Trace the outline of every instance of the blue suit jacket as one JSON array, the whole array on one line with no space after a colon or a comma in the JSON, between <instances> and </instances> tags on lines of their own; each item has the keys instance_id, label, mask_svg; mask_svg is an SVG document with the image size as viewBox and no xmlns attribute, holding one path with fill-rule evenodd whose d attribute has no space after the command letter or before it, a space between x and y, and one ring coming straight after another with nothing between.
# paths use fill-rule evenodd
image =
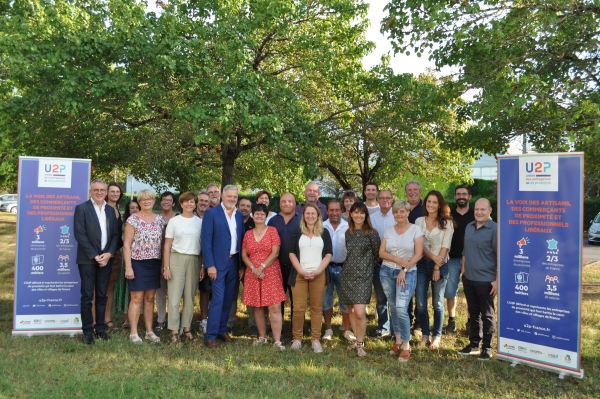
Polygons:
<instances>
[{"instance_id":1,"label":"blue suit jacket","mask_svg":"<svg viewBox=\"0 0 600 399\"><path fill-rule=\"evenodd\" d=\"M209 209L205 212L202 224L201 239L202 253L204 260L204 267L207 268L212 266L216 266L217 270L226 270L229 261L231 242L231 236L225 212L222 206L220 205ZM241 252L244 229L243 215L237 209L235 215L237 227L237 245L238 253ZM238 264L238 269L240 266L239 255L237 258Z\"/></svg>"}]
</instances>

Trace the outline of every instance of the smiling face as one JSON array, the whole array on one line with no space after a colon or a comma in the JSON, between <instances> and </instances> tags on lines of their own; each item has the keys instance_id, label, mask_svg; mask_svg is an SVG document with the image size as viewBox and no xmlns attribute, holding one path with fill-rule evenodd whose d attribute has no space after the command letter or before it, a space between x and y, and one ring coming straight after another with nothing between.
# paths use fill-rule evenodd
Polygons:
<instances>
[{"instance_id":1,"label":"smiling face","mask_svg":"<svg viewBox=\"0 0 600 399\"><path fill-rule=\"evenodd\" d=\"M296 205L296 202L293 195L288 193L285 193L280 199L280 210L282 215L286 215L288 216L294 214Z\"/></svg>"},{"instance_id":2,"label":"smiling face","mask_svg":"<svg viewBox=\"0 0 600 399\"><path fill-rule=\"evenodd\" d=\"M377 196L378 193L377 188L375 185L367 185L365 189L365 196L367 200L371 202L375 200Z\"/></svg>"},{"instance_id":3,"label":"smiling face","mask_svg":"<svg viewBox=\"0 0 600 399\"><path fill-rule=\"evenodd\" d=\"M210 202L213 206L219 203L220 197L220 192L219 187L215 186L209 186L207 190L209 197Z\"/></svg>"},{"instance_id":4,"label":"smiling face","mask_svg":"<svg viewBox=\"0 0 600 399\"><path fill-rule=\"evenodd\" d=\"M264 194L257 198L256 203L259 204L264 204L268 206L269 206L270 202L269 196L266 194Z\"/></svg>"},{"instance_id":5,"label":"smiling face","mask_svg":"<svg viewBox=\"0 0 600 399\"><path fill-rule=\"evenodd\" d=\"M256 226L260 226L264 225L266 218L266 214L262 211L257 211L253 213L253 218Z\"/></svg>"},{"instance_id":6,"label":"smiling face","mask_svg":"<svg viewBox=\"0 0 600 399\"><path fill-rule=\"evenodd\" d=\"M318 219L318 214L317 210L313 207L309 206L306 206L303 215L305 222L307 226L314 226Z\"/></svg>"},{"instance_id":7,"label":"smiling face","mask_svg":"<svg viewBox=\"0 0 600 399\"><path fill-rule=\"evenodd\" d=\"M160 202L161 208L164 213L168 213L171 212L174 206L174 199L172 196L168 195L164 197L160 200Z\"/></svg>"},{"instance_id":8,"label":"smiling face","mask_svg":"<svg viewBox=\"0 0 600 399\"><path fill-rule=\"evenodd\" d=\"M454 194L455 201L458 207L460 208L464 208L469 205L469 201L472 197L466 188L459 188L455 190L455 196Z\"/></svg>"},{"instance_id":9,"label":"smiling face","mask_svg":"<svg viewBox=\"0 0 600 399\"><path fill-rule=\"evenodd\" d=\"M329 219L332 224L336 225L340 223L341 217L341 208L339 202L329 202L327 206L327 212Z\"/></svg>"},{"instance_id":10,"label":"smiling face","mask_svg":"<svg viewBox=\"0 0 600 399\"><path fill-rule=\"evenodd\" d=\"M196 207L196 203L194 199L191 199L180 203L183 211L191 214Z\"/></svg>"},{"instance_id":11,"label":"smiling face","mask_svg":"<svg viewBox=\"0 0 600 399\"><path fill-rule=\"evenodd\" d=\"M366 214L361 210L357 209L350 213L350 217L351 217L353 222L356 229L361 229L363 224L364 224L366 218Z\"/></svg>"},{"instance_id":12,"label":"smiling face","mask_svg":"<svg viewBox=\"0 0 600 399\"><path fill-rule=\"evenodd\" d=\"M139 203L141 208L140 211L152 211L155 202L155 198L151 197L139 197L138 200Z\"/></svg>"},{"instance_id":13,"label":"smiling face","mask_svg":"<svg viewBox=\"0 0 600 399\"><path fill-rule=\"evenodd\" d=\"M129 205L129 213L132 215L139 212L141 210L136 202L131 202Z\"/></svg>"},{"instance_id":14,"label":"smiling face","mask_svg":"<svg viewBox=\"0 0 600 399\"><path fill-rule=\"evenodd\" d=\"M386 213L391 209L393 200L393 197L390 191L384 190L383 190L379 192L379 201L380 211L385 214Z\"/></svg>"},{"instance_id":15,"label":"smiling face","mask_svg":"<svg viewBox=\"0 0 600 399\"><path fill-rule=\"evenodd\" d=\"M348 198L344 199L344 204L345 212L349 212L349 211L351 207L354 203L355 202L353 198ZM329 212L328 213L329 215Z\"/></svg>"},{"instance_id":16,"label":"smiling face","mask_svg":"<svg viewBox=\"0 0 600 399\"><path fill-rule=\"evenodd\" d=\"M430 215L437 215L437 214L439 210L439 204L438 199L435 195L431 195L427 197L425 205L428 213Z\"/></svg>"},{"instance_id":17,"label":"smiling face","mask_svg":"<svg viewBox=\"0 0 600 399\"><path fill-rule=\"evenodd\" d=\"M107 188L106 184L101 182L96 182L91 185L91 187L89 193L90 196L95 203L99 205L103 203L106 196Z\"/></svg>"},{"instance_id":18,"label":"smiling face","mask_svg":"<svg viewBox=\"0 0 600 399\"><path fill-rule=\"evenodd\" d=\"M119 200L121 196L121 191L119 187L115 186L110 186L108 190L108 200L112 203L117 203Z\"/></svg>"},{"instance_id":19,"label":"smiling face","mask_svg":"<svg viewBox=\"0 0 600 399\"><path fill-rule=\"evenodd\" d=\"M309 183L306 187L305 192L304 192L306 200L312 202L317 202L320 197L320 191L318 185L315 183Z\"/></svg>"},{"instance_id":20,"label":"smiling face","mask_svg":"<svg viewBox=\"0 0 600 399\"><path fill-rule=\"evenodd\" d=\"M485 224L490 217L492 209L488 200L483 198L476 201L474 211L475 218L479 226Z\"/></svg>"},{"instance_id":21,"label":"smiling face","mask_svg":"<svg viewBox=\"0 0 600 399\"><path fill-rule=\"evenodd\" d=\"M410 212L405 209L406 208L400 207L393 213L394 219L398 224L402 224L406 222Z\"/></svg>"},{"instance_id":22,"label":"smiling face","mask_svg":"<svg viewBox=\"0 0 600 399\"><path fill-rule=\"evenodd\" d=\"M419 203L421 195L421 190L418 184L415 183L411 183L407 185L405 190L408 201L413 206Z\"/></svg>"},{"instance_id":23,"label":"smiling face","mask_svg":"<svg viewBox=\"0 0 600 399\"><path fill-rule=\"evenodd\" d=\"M234 209L237 203L238 197L238 192L237 190L229 189L231 190L227 190L222 194L221 199L224 205L227 210L231 210Z\"/></svg>"},{"instance_id":24,"label":"smiling face","mask_svg":"<svg viewBox=\"0 0 600 399\"><path fill-rule=\"evenodd\" d=\"M250 216L252 206L250 200L246 199L241 199L239 202L238 206L238 210L241 212L245 219Z\"/></svg>"},{"instance_id":25,"label":"smiling face","mask_svg":"<svg viewBox=\"0 0 600 399\"><path fill-rule=\"evenodd\" d=\"M198 195L198 197L197 212L202 213L206 211L207 208L208 210L209 204L209 198L208 194L204 193L202 193Z\"/></svg>"}]
</instances>

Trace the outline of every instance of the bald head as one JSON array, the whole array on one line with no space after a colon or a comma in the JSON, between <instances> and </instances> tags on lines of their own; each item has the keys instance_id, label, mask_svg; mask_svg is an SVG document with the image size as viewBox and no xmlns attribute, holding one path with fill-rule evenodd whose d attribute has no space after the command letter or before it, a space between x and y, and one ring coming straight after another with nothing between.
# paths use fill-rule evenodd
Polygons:
<instances>
[{"instance_id":1,"label":"bald head","mask_svg":"<svg viewBox=\"0 0 600 399\"><path fill-rule=\"evenodd\" d=\"M477 200L475 204L474 211L475 218L478 226L479 227L483 226L490 218L492 210L491 204L489 200L485 198L480 198L482 199Z\"/></svg>"},{"instance_id":2,"label":"bald head","mask_svg":"<svg viewBox=\"0 0 600 399\"><path fill-rule=\"evenodd\" d=\"M281 214L286 216L293 215L295 211L296 203L294 196L290 193L286 193L281 196L279 204L280 208Z\"/></svg>"}]
</instances>

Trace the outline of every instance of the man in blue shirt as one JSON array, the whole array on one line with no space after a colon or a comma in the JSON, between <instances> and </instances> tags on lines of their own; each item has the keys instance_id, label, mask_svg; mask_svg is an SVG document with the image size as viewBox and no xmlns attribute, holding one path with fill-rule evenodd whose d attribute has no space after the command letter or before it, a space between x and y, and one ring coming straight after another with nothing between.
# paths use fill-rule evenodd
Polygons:
<instances>
[{"instance_id":1,"label":"man in blue shirt","mask_svg":"<svg viewBox=\"0 0 600 399\"><path fill-rule=\"evenodd\" d=\"M495 307L494 303L498 288L497 273L497 224L490 219L492 209L489 200L482 198L476 202L474 207L475 221L468 224L466 228L462 261L462 280L469 313L471 321L470 326L469 344L458 353L465 356L480 354L479 360L490 360L492 353L491 343L495 329ZM480 341L482 344L481 353L479 349Z\"/></svg>"},{"instance_id":2,"label":"man in blue shirt","mask_svg":"<svg viewBox=\"0 0 600 399\"><path fill-rule=\"evenodd\" d=\"M294 196L289 193L284 193L280 199L280 213L269 220L268 225L276 228L280 238L281 244L278 257L280 264L283 280L284 291L289 293L291 308L293 310L293 300L291 288L288 283L288 279L293 267L289 258L289 245L291 237L294 231L298 230L300 226L301 215L295 211L296 203ZM282 317L284 314L284 303L282 303Z\"/></svg>"}]
</instances>

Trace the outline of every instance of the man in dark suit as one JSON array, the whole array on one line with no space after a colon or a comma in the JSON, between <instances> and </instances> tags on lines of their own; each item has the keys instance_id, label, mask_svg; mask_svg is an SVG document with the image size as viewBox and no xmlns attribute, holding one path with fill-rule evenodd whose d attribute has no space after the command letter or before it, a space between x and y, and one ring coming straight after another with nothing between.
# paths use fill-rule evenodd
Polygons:
<instances>
[{"instance_id":1,"label":"man in dark suit","mask_svg":"<svg viewBox=\"0 0 600 399\"><path fill-rule=\"evenodd\" d=\"M223 188L221 197L222 203L206 211L202 222L201 246L204 259L204 267L208 276L212 281L212 297L209 307L207 330L204 343L206 347L213 349L217 347L215 339L219 339L225 342L233 343L233 339L227 334L227 325L228 317L234 298L236 279L241 278L244 270L241 266L240 257L244 227L243 216L236 208L238 196L238 188L233 185L228 185Z\"/></svg>"},{"instance_id":2,"label":"man in dark suit","mask_svg":"<svg viewBox=\"0 0 600 399\"><path fill-rule=\"evenodd\" d=\"M93 180L90 187L90 200L76 206L74 216L74 236L78 244L77 253L77 260L81 283L81 315L84 344L94 344L94 328L96 333L96 337L102 339L110 339L106 332L105 313L107 298L107 290L112 268L112 260L118 244L119 234L115 213L113 209L107 206L105 199L107 191L107 184L101 180ZM96 324L93 326L92 307L92 301L95 293L95 306Z\"/></svg>"}]
</instances>

